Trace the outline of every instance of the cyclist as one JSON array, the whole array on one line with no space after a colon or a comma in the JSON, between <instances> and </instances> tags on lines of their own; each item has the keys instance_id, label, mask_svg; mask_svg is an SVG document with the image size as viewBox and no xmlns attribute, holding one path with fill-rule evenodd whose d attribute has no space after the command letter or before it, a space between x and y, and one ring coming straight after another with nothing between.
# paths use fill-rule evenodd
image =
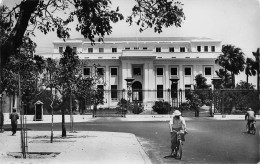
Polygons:
<instances>
[{"instance_id":1,"label":"cyclist","mask_svg":"<svg viewBox=\"0 0 260 164\"><path fill-rule=\"evenodd\" d=\"M179 110L175 110L172 116L173 116L170 120L169 125L171 136L171 150L172 148L171 156L176 157L176 153L175 150L177 146L177 133L173 131L173 130L183 133L182 138L182 140L186 140L184 139L184 135L187 131L186 130L186 126L185 119L181 116L181 112Z\"/></svg>"},{"instance_id":2,"label":"cyclist","mask_svg":"<svg viewBox=\"0 0 260 164\"><path fill-rule=\"evenodd\" d=\"M250 108L248 108L248 110L245 116L245 120L247 120L248 132L250 131L250 124L254 122L256 119L255 120L256 115L254 111Z\"/></svg>"}]
</instances>

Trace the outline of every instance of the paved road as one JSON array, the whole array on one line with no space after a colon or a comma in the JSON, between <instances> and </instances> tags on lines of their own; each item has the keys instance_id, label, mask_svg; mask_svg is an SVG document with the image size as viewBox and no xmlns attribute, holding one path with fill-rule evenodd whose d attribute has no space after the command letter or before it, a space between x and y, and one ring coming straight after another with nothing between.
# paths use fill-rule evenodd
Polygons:
<instances>
[{"instance_id":1,"label":"paved road","mask_svg":"<svg viewBox=\"0 0 260 164\"><path fill-rule=\"evenodd\" d=\"M184 147L183 159L180 161L173 159L163 158L170 154L170 147L169 143L170 137L168 125L168 122L120 122L115 119L101 118L93 122L75 123L75 131L99 131L122 132L132 133L136 135L143 146L148 153L154 164L161 163L255 163L259 162L259 131L257 131L257 135L250 135L245 132L245 121L226 121L210 120L206 118L194 118L186 123L187 125L189 133L186 137L186 141ZM50 129L50 124L32 124L27 127L32 130L46 130ZM61 130L61 124L54 124L54 130ZM10 130L10 126L6 126L5 129ZM260 127L260 122L257 122L257 127ZM69 131L69 124L67 124L67 131Z\"/></svg>"}]
</instances>

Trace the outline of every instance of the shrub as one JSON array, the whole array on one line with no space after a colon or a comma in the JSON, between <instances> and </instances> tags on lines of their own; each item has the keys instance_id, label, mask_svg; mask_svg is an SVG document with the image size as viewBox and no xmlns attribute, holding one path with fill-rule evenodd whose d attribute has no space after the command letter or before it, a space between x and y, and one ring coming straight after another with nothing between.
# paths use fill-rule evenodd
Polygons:
<instances>
[{"instance_id":1,"label":"shrub","mask_svg":"<svg viewBox=\"0 0 260 164\"><path fill-rule=\"evenodd\" d=\"M135 114L139 114L143 112L143 108L141 104L138 105L138 103L133 103L132 113L133 112Z\"/></svg>"},{"instance_id":2,"label":"shrub","mask_svg":"<svg viewBox=\"0 0 260 164\"><path fill-rule=\"evenodd\" d=\"M168 114L170 111L170 106L171 106L168 102L162 101L156 101L154 106L152 107L154 112L157 112L159 114Z\"/></svg>"}]
</instances>

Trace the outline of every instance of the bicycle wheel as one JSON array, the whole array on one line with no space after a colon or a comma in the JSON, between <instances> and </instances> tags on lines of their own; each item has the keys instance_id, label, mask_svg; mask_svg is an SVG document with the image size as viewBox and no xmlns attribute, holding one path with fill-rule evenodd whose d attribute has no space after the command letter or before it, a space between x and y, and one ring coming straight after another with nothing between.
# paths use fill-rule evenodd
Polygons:
<instances>
[{"instance_id":1,"label":"bicycle wheel","mask_svg":"<svg viewBox=\"0 0 260 164\"><path fill-rule=\"evenodd\" d=\"M178 142L177 156L177 158L181 160L182 156L182 142L180 139Z\"/></svg>"},{"instance_id":2,"label":"bicycle wheel","mask_svg":"<svg viewBox=\"0 0 260 164\"><path fill-rule=\"evenodd\" d=\"M246 123L246 132L249 133L250 133L250 131L248 125Z\"/></svg>"}]
</instances>

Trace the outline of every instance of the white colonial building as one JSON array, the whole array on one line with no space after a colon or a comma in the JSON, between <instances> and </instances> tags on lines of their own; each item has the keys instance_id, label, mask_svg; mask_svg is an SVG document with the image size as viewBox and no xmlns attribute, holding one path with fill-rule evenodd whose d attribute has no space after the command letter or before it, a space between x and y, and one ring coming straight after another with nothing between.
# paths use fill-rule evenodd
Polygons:
<instances>
[{"instance_id":1,"label":"white colonial building","mask_svg":"<svg viewBox=\"0 0 260 164\"><path fill-rule=\"evenodd\" d=\"M43 57L60 58L60 54L65 50L66 46L71 46L77 53L81 60L91 61L87 63L99 64L99 71L104 73L104 84L99 84L98 87L107 90L127 90L127 83L125 79L133 78L132 87L133 91L130 99L142 101L145 109L150 109L155 101L160 100L170 101L171 99L167 93L159 91L176 90L183 89L181 90L193 89L195 83L194 79L196 75L201 74L207 79L207 83L211 84L212 78L216 76L215 71L219 69L219 66L215 64L215 60L221 52L221 41L214 40L206 38L182 37L144 37L140 38L132 37L123 37L121 38L105 38L103 42L96 42L93 46L89 40L81 39L76 39L64 41L53 41L53 54L46 55ZM104 107L115 107L121 97L108 91L105 95L105 102ZM91 72L91 65L87 65L83 67L83 72L84 76L89 76ZM173 84L170 79L178 82Z\"/></svg>"}]
</instances>

